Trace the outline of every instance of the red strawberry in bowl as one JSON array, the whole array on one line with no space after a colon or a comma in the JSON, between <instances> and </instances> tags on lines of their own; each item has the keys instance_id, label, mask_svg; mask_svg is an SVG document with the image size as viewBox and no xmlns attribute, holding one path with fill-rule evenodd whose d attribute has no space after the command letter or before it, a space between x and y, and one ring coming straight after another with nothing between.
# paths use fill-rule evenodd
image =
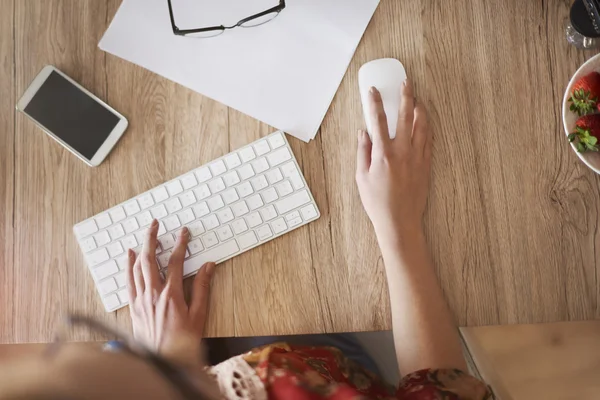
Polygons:
<instances>
[{"instance_id":1,"label":"red strawberry in bowl","mask_svg":"<svg viewBox=\"0 0 600 400\"><path fill-rule=\"evenodd\" d=\"M576 123L575 131L569 134L568 137L569 142L573 142L577 139L575 146L578 152L583 153L589 151L598 151L598 138L600 138L600 114L595 114L591 115L586 115L579 118Z\"/></svg>"},{"instance_id":2,"label":"red strawberry in bowl","mask_svg":"<svg viewBox=\"0 0 600 400\"><path fill-rule=\"evenodd\" d=\"M576 113L580 116L590 114L598 111L600 95L600 73L596 72L592 72L577 81L573 86L570 99L569 97L570 106L570 110Z\"/></svg>"}]
</instances>

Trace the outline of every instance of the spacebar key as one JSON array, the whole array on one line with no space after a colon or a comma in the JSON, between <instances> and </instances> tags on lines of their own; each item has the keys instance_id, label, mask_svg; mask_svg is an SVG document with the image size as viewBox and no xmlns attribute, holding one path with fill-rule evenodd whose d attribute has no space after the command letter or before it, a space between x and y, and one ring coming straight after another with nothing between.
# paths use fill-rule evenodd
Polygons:
<instances>
[{"instance_id":1,"label":"spacebar key","mask_svg":"<svg viewBox=\"0 0 600 400\"><path fill-rule=\"evenodd\" d=\"M235 240L230 241L215 247L214 247L207 251L199 254L185 261L184 262L183 276L196 272L205 262L215 262L217 263L223 259L232 255L239 251L239 248Z\"/></svg>"}]
</instances>

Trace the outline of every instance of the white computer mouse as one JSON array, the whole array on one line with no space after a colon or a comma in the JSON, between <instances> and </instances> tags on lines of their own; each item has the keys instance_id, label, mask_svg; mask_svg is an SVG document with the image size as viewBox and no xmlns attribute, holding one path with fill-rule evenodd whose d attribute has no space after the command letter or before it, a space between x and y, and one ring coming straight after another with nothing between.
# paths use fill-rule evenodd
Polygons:
<instances>
[{"instance_id":1,"label":"white computer mouse","mask_svg":"<svg viewBox=\"0 0 600 400\"><path fill-rule=\"evenodd\" d=\"M377 88L381 94L388 123L388 127L391 139L395 137L400 99L400 92L403 84L407 77L404 67L401 62L396 59L390 58L384 58L371 61L363 65L360 69L358 76L360 93L367 130L371 136L372 127L368 105L369 88L373 87Z\"/></svg>"}]
</instances>

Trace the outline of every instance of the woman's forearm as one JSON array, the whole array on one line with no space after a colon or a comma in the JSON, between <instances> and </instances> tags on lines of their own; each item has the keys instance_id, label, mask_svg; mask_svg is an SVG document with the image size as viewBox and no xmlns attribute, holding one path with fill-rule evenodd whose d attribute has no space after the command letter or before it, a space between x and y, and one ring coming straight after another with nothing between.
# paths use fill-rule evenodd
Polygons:
<instances>
[{"instance_id":1,"label":"woman's forearm","mask_svg":"<svg viewBox=\"0 0 600 400\"><path fill-rule=\"evenodd\" d=\"M409 233L402 234L393 229L378 236L385 264L391 305L394 341L400 372L404 374L427 368L458 368L466 371L466 365L462 353L458 331L444 298L435 274L422 229L420 227Z\"/></svg>"}]
</instances>

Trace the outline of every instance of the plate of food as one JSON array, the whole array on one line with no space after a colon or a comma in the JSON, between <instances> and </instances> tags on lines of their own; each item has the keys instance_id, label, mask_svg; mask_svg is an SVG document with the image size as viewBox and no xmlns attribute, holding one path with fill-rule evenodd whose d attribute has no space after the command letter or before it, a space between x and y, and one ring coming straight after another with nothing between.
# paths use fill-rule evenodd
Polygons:
<instances>
[{"instance_id":1,"label":"plate of food","mask_svg":"<svg viewBox=\"0 0 600 400\"><path fill-rule=\"evenodd\" d=\"M581 160L591 169L600 175L600 57L600 53L583 64L572 77L567 87L563 100L562 109L563 123L568 142Z\"/></svg>"}]
</instances>

